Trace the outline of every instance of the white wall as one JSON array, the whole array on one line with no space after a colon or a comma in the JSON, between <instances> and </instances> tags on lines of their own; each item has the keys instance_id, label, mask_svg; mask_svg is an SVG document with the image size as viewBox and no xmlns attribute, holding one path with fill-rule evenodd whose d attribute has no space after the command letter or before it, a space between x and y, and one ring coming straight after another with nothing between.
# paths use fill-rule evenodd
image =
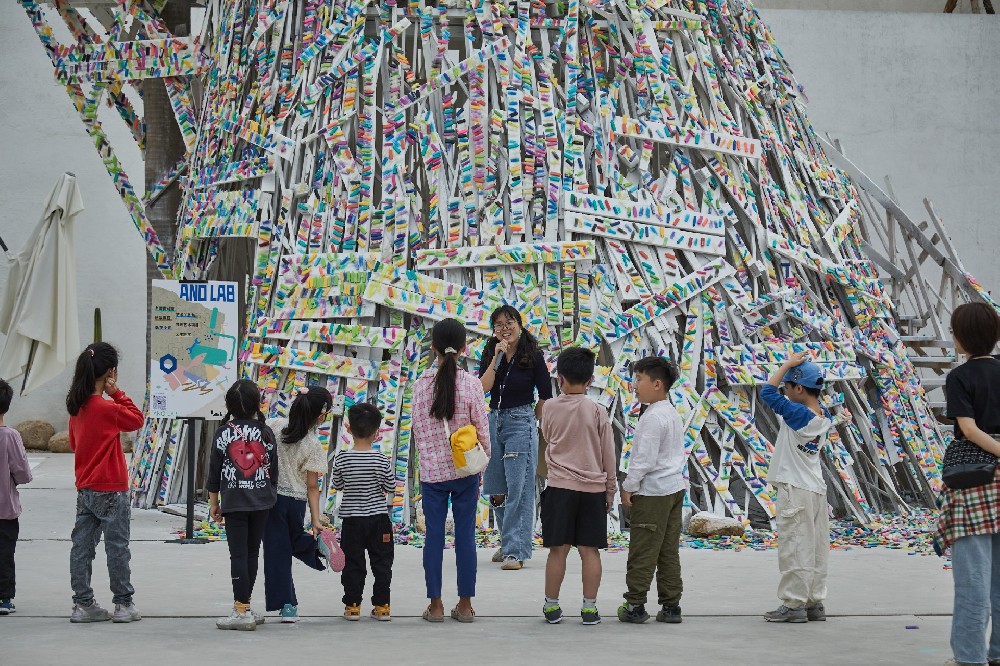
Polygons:
<instances>
[{"instance_id":1,"label":"white wall","mask_svg":"<svg viewBox=\"0 0 1000 666\"><path fill-rule=\"evenodd\" d=\"M1000 136L996 125L1000 100L1000 17L982 15L882 14L865 12L761 11L810 101L806 110L816 131L840 139L850 159L881 185L888 174L899 203L917 222L928 218L921 200L929 198L953 240L965 266L987 288L1000 295L1000 216L996 200L1000 179Z\"/></svg>"},{"instance_id":2,"label":"white wall","mask_svg":"<svg viewBox=\"0 0 1000 666\"><path fill-rule=\"evenodd\" d=\"M50 63L23 9L14 1L0 2L0 107L5 111L0 127L0 235L12 250L21 251L40 217L42 204L61 172L75 172L86 209L76 220L76 235L81 348L91 341L93 309L102 309L104 339L116 345L121 353L121 385L132 397L141 400L145 390L145 248L107 172L63 88L55 83ZM30 418L43 418L62 430L68 420L63 400L73 372L71 367L63 376L23 398L16 397L6 421L11 425ZM104 110L100 112L121 151L119 157L127 161L133 182L142 194L143 178L138 152L121 122ZM6 260L0 258L0 285L5 285L8 270Z\"/></svg>"},{"instance_id":3,"label":"white wall","mask_svg":"<svg viewBox=\"0 0 1000 666\"><path fill-rule=\"evenodd\" d=\"M1000 267L995 263L1000 234L994 202L999 172L994 156L1000 154L1000 136L991 122L1000 106L1000 18L980 15L898 14L765 10L764 15L810 98L809 113L816 130L842 138L851 158L877 180L889 173L902 205L918 219L922 217L921 197L930 196L950 231L968 269L989 288L1000 289ZM0 234L12 248L21 248L38 218L40 205L61 171L76 172L87 209L77 221L80 330L89 337L93 307L102 307L105 339L118 345L122 353L122 386L137 398L144 391L145 249L105 170L62 88L53 81L50 65L22 9L12 1L0 2L0 105L6 112L0 127ZM63 396L70 380L68 374L35 394L16 400L9 420L14 423L27 418L48 418L60 429L66 424ZM143 182L137 154L121 124L102 111L117 147L140 191ZM6 278L6 265L0 265L0 283Z\"/></svg>"},{"instance_id":4,"label":"white wall","mask_svg":"<svg viewBox=\"0 0 1000 666\"><path fill-rule=\"evenodd\" d=\"M909 12L942 13L946 4L946 0L761 0L753 4L761 9L792 9L815 10L858 11L877 12ZM972 6L970 0L960 0L954 12L959 13L970 13Z\"/></svg>"}]
</instances>

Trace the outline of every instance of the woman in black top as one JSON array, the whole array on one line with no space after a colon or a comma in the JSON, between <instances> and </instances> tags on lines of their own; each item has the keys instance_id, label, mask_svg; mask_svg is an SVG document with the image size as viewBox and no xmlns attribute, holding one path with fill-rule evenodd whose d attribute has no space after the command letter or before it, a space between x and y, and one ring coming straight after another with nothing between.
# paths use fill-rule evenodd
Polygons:
<instances>
[{"instance_id":1,"label":"woman in black top","mask_svg":"<svg viewBox=\"0 0 1000 666\"><path fill-rule=\"evenodd\" d=\"M954 660L947 663L992 664L1000 659L1000 563L1000 479L995 472L993 481L982 486L965 489L943 489L934 544L942 550L950 544L954 579L954 604L951 639ZM959 306L952 313L951 326L957 352L968 360L950 372L946 379L947 416L956 421L954 437L967 440L991 454L1000 455L1000 363L991 355L1000 337L1000 317L992 306L982 303L970 303ZM992 615L992 634L987 641L986 627Z\"/></svg>"},{"instance_id":2,"label":"woman in black top","mask_svg":"<svg viewBox=\"0 0 1000 666\"><path fill-rule=\"evenodd\" d=\"M490 494L501 532L501 547L493 557L493 562L501 562L504 570L519 570L531 556L535 510L535 479L538 450L537 418L544 402L552 397L551 378L543 356L533 335L523 328L520 312L506 304L494 311L489 318L495 334L484 349L479 371L484 390L490 393L490 423L492 455L484 477L484 493ZM538 401L533 405L537 389Z\"/></svg>"}]
</instances>

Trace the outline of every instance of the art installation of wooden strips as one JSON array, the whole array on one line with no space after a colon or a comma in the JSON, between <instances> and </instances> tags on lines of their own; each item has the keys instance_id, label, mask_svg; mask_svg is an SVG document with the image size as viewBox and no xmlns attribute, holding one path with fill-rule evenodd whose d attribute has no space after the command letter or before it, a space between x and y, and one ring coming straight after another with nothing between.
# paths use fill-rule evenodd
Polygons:
<instances>
[{"instance_id":1,"label":"art installation of wooden strips","mask_svg":"<svg viewBox=\"0 0 1000 666\"><path fill-rule=\"evenodd\" d=\"M871 514L932 505L947 435L936 421L926 392L955 361L950 352L926 353L948 342L942 324L949 309L962 300L993 300L964 270L932 210L933 230L914 224L882 189L811 130L800 87L763 20L747 0L445 2L345 0L207 0L197 3L191 38L171 35L152 8L126 0L98 11L20 0L159 269L169 278L206 278L232 236L255 239L240 368L261 386L271 415L285 414L297 388L317 382L336 394L338 410L320 432L329 454L349 445L341 406L372 400L386 414L379 449L396 464L392 520L410 522L420 487L411 424L412 384L431 363L428 328L446 316L462 320L471 338L464 357L474 368L490 331L489 314L503 303L513 305L540 341L551 370L560 349L579 343L600 352L591 396L609 411L625 470L640 409L632 388L631 363L650 353L676 360L682 376L669 395L684 420L689 506L730 514L746 524L773 521L774 497L766 476L779 421L759 401L756 388L792 351L809 350L828 374L823 401L837 419L823 458L835 511L865 522ZM97 104L109 98L142 146L142 123L122 91L141 78L162 76L188 153L140 200L95 117ZM138 439L131 480L138 506L156 506L180 498L182 424L148 420ZM150 226L143 207L173 185L183 194L173 252L168 255ZM77 45L57 44L48 20L67 24ZM943 269L942 286L932 283L926 260ZM337 495L326 486L326 508L335 512Z\"/></svg>"}]
</instances>

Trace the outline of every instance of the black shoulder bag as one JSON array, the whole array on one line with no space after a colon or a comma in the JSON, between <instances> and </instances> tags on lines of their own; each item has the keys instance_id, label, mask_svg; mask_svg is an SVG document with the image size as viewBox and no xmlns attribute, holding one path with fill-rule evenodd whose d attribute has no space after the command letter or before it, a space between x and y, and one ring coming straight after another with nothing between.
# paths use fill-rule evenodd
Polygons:
<instances>
[{"instance_id":1,"label":"black shoulder bag","mask_svg":"<svg viewBox=\"0 0 1000 666\"><path fill-rule=\"evenodd\" d=\"M998 458L971 441L963 437L954 439L947 447L944 457L942 469L942 480L947 487L954 490L976 488L992 482L998 462Z\"/></svg>"}]
</instances>

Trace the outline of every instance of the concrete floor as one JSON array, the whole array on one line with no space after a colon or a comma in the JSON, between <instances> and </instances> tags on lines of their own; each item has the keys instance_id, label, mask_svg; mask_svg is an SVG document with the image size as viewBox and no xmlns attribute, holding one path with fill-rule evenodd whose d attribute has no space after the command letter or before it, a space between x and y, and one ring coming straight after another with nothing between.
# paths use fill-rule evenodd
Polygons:
<instances>
[{"instance_id":1,"label":"concrete floor","mask_svg":"<svg viewBox=\"0 0 1000 666\"><path fill-rule=\"evenodd\" d=\"M17 614L0 619L0 664L54 664L119 661L164 664L183 659L238 660L242 663L282 663L313 659L439 663L450 660L483 664L601 662L705 664L942 664L949 656L951 576L939 559L880 549L831 552L827 623L772 625L761 620L760 613L778 605L774 593L778 577L775 552L681 551L685 585L683 625L622 625L613 618L624 585L625 553L605 553L603 583L598 603L606 619L602 625L586 627L570 619L551 627L540 618L545 551L539 551L522 572L504 572L489 563L491 551L480 551L476 623L429 625L418 618L425 605L420 549L397 546L393 591L393 622L384 625L370 620L348 624L339 618L341 589L338 577L295 565L302 620L296 625L281 625L273 619L253 633L217 631L212 620L232 607L226 544L184 545L165 543L183 520L154 511L133 511L133 582L144 621L130 625L71 625L67 618L71 607L67 558L75 503L71 455L33 458L35 481L22 489L21 539L17 549L18 581ZM579 561L572 559L561 597L568 612L574 611L580 597ZM95 561L94 588L102 605L112 602L102 552ZM454 575L452 552L445 552L445 573ZM446 604L456 601L446 585Z\"/></svg>"}]
</instances>

